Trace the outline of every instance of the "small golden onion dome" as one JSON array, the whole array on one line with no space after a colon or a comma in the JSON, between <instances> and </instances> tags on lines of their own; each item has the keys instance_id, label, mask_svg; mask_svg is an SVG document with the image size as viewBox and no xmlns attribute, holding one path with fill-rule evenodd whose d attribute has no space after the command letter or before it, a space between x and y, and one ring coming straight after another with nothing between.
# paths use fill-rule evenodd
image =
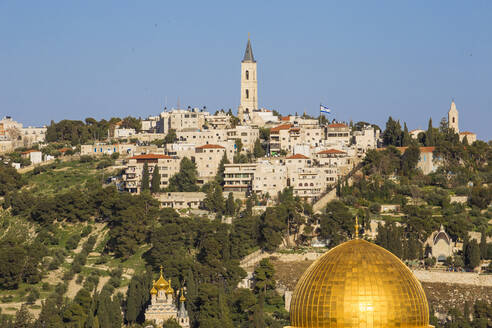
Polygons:
<instances>
[{"instance_id":1,"label":"small golden onion dome","mask_svg":"<svg viewBox=\"0 0 492 328\"><path fill-rule=\"evenodd\" d=\"M333 328L337 327L352 328L370 328L407 327L418 328L429 327L429 308L425 294L419 282L408 268L398 258L388 251L370 242L358 238L344 243L330 250L314 262L304 273L299 280L293 293L290 310L291 326L297 328Z\"/></svg>"},{"instance_id":2,"label":"small golden onion dome","mask_svg":"<svg viewBox=\"0 0 492 328\"><path fill-rule=\"evenodd\" d=\"M159 292L154 288L156 287L152 287L151 291L150 292L151 295L155 295Z\"/></svg>"},{"instance_id":3,"label":"small golden onion dome","mask_svg":"<svg viewBox=\"0 0 492 328\"><path fill-rule=\"evenodd\" d=\"M171 288L171 280L170 278L167 289L166 290L166 294L172 294L174 293L174 289Z\"/></svg>"},{"instance_id":4,"label":"small golden onion dome","mask_svg":"<svg viewBox=\"0 0 492 328\"><path fill-rule=\"evenodd\" d=\"M185 296L183 295L185 294L181 294L180 298L180 302L185 302L186 300Z\"/></svg>"}]
</instances>

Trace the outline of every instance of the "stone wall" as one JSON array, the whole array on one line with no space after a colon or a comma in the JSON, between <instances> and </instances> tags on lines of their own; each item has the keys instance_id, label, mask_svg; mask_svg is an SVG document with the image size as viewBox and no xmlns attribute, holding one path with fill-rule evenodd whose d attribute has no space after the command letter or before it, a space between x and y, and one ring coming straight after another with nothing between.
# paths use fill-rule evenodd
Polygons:
<instances>
[{"instance_id":1,"label":"stone wall","mask_svg":"<svg viewBox=\"0 0 492 328\"><path fill-rule=\"evenodd\" d=\"M420 282L433 282L440 283L457 284L492 287L492 275L480 275L476 273L458 272L442 272L438 271L418 270L411 270Z\"/></svg>"}]
</instances>

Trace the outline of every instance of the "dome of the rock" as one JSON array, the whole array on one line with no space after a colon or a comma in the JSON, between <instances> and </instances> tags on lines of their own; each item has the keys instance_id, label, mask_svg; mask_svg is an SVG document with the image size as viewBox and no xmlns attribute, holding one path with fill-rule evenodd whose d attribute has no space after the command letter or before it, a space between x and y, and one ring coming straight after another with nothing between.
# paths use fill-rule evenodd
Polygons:
<instances>
[{"instance_id":1,"label":"dome of the rock","mask_svg":"<svg viewBox=\"0 0 492 328\"><path fill-rule=\"evenodd\" d=\"M344 243L332 249L315 261L304 273L298 282L293 294L290 309L291 327L298 328L345 328L356 327L360 328L429 327L429 311L426 296L419 282L408 268L394 255L381 247L364 240L356 239Z\"/></svg>"}]
</instances>

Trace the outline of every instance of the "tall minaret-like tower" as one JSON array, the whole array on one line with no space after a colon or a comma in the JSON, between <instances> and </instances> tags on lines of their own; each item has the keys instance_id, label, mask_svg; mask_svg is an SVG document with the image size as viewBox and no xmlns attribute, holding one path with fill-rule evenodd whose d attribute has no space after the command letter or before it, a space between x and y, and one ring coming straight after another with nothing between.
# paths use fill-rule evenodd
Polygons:
<instances>
[{"instance_id":1,"label":"tall minaret-like tower","mask_svg":"<svg viewBox=\"0 0 492 328\"><path fill-rule=\"evenodd\" d=\"M245 52L244 57L241 63L241 91L240 104L238 110L238 116L241 122L249 120L249 113L253 110L258 108L257 81L257 64L254 58L249 35L248 33L248 40Z\"/></svg>"},{"instance_id":2,"label":"tall minaret-like tower","mask_svg":"<svg viewBox=\"0 0 492 328\"><path fill-rule=\"evenodd\" d=\"M455 133L459 133L459 129L458 112L454 101L453 99L450 108L448 112L448 128L453 129Z\"/></svg>"}]
</instances>

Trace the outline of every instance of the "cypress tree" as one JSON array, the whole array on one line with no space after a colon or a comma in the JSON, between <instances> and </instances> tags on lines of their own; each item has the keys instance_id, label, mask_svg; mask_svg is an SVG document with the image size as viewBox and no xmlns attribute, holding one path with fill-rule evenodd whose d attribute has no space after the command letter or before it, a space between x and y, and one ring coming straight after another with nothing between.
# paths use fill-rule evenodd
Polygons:
<instances>
[{"instance_id":1,"label":"cypress tree","mask_svg":"<svg viewBox=\"0 0 492 328\"><path fill-rule=\"evenodd\" d=\"M487 257L487 246L486 235L485 230L482 230L481 234L480 247L480 253L481 259L486 259Z\"/></svg>"},{"instance_id":2,"label":"cypress tree","mask_svg":"<svg viewBox=\"0 0 492 328\"><path fill-rule=\"evenodd\" d=\"M429 119L428 128L425 137L425 146L434 146L435 137L434 134L432 123L432 118Z\"/></svg>"},{"instance_id":3,"label":"cypress tree","mask_svg":"<svg viewBox=\"0 0 492 328\"><path fill-rule=\"evenodd\" d=\"M126 319L126 321L132 324L136 321L138 314L139 310L137 284L136 277L133 277L130 282L127 292L126 311L125 315Z\"/></svg>"},{"instance_id":4,"label":"cypress tree","mask_svg":"<svg viewBox=\"0 0 492 328\"><path fill-rule=\"evenodd\" d=\"M226 214L232 216L235 214L235 201L232 192L228 195L226 202L225 209Z\"/></svg>"},{"instance_id":5,"label":"cypress tree","mask_svg":"<svg viewBox=\"0 0 492 328\"><path fill-rule=\"evenodd\" d=\"M256 139L254 146L253 153L255 157L256 158L260 158L264 156L265 156L265 151L262 146L260 139Z\"/></svg>"},{"instance_id":6,"label":"cypress tree","mask_svg":"<svg viewBox=\"0 0 492 328\"><path fill-rule=\"evenodd\" d=\"M225 164L229 164L230 163L227 157L225 151L224 154L219 164L218 170L216 175L215 180L219 185L223 186L224 184L224 178Z\"/></svg>"},{"instance_id":7,"label":"cypress tree","mask_svg":"<svg viewBox=\"0 0 492 328\"><path fill-rule=\"evenodd\" d=\"M405 121L404 123L404 128L401 139L401 146L405 147L409 145L411 142L411 138Z\"/></svg>"},{"instance_id":8,"label":"cypress tree","mask_svg":"<svg viewBox=\"0 0 492 328\"><path fill-rule=\"evenodd\" d=\"M160 192L160 188L161 178L158 165L156 164L154 167L153 173L152 174L151 187L151 191L152 193L156 193Z\"/></svg>"},{"instance_id":9,"label":"cypress tree","mask_svg":"<svg viewBox=\"0 0 492 328\"><path fill-rule=\"evenodd\" d=\"M141 183L141 189L142 191L147 190L149 190L149 173L148 164L149 163L145 162L143 168L142 178Z\"/></svg>"}]
</instances>

